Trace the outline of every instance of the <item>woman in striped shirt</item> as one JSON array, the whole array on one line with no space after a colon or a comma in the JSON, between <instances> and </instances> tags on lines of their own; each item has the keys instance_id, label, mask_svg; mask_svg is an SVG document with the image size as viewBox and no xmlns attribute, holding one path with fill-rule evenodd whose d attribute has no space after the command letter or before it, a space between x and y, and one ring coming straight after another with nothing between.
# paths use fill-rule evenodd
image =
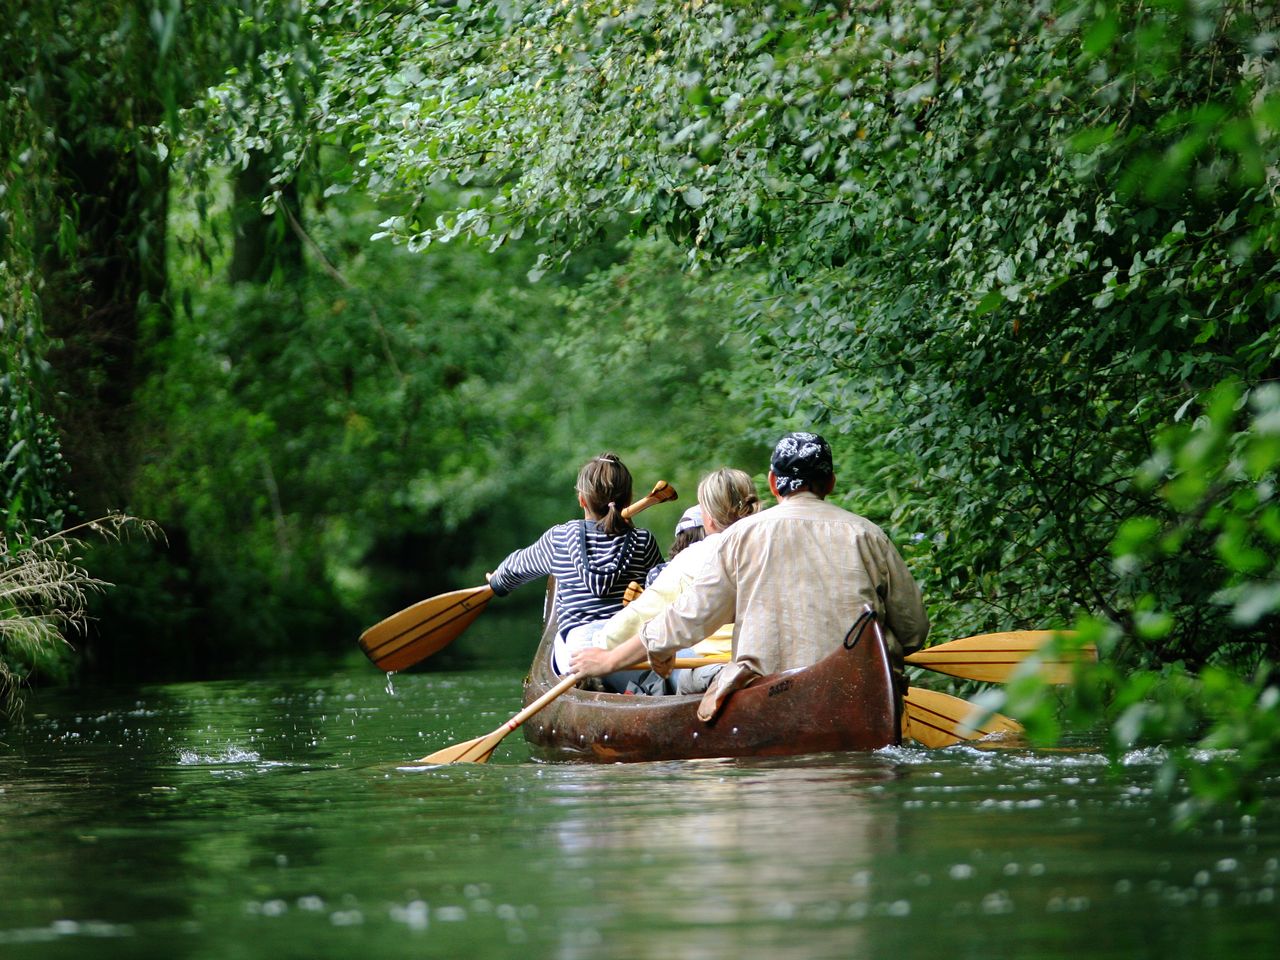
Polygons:
<instances>
[{"instance_id":1,"label":"woman in striped shirt","mask_svg":"<svg viewBox=\"0 0 1280 960\"><path fill-rule=\"evenodd\" d=\"M504 596L520 585L545 576L556 577L555 608L558 630L553 647L553 665L560 674L567 671L571 652L594 645L593 636L610 616L622 609L622 596L631 580L643 581L648 570L663 560L652 533L635 527L621 512L632 500L632 477L616 454L606 452L586 463L579 472L576 488L585 519L565 522L548 529L534 544L510 554L488 578L496 595Z\"/></svg>"}]
</instances>

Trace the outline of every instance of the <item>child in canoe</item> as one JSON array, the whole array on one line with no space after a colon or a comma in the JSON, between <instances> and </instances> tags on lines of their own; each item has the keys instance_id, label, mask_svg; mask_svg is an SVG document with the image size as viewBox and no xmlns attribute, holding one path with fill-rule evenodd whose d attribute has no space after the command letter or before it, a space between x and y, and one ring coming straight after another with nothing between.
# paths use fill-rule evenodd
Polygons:
<instances>
[{"instance_id":1,"label":"child in canoe","mask_svg":"<svg viewBox=\"0 0 1280 960\"><path fill-rule=\"evenodd\" d=\"M571 657L572 670L587 676L603 677L607 689L616 689L614 683L630 677L630 672L618 673L620 668L646 659L648 653L638 635L641 626L660 613L691 584L716 548L723 531L737 521L758 512L761 504L750 476L741 470L722 468L704 476L698 487L698 508L706 536L674 554L658 575L634 601L599 629L590 648L583 648ZM690 670L676 670L672 676L675 693L691 693L704 691L723 665L715 664ZM681 656L730 656L732 645L732 624L727 624Z\"/></svg>"},{"instance_id":2,"label":"child in canoe","mask_svg":"<svg viewBox=\"0 0 1280 960\"><path fill-rule=\"evenodd\" d=\"M585 519L565 522L548 529L534 544L510 554L488 578L495 595L504 596L520 585L545 576L556 577L555 604L558 632L553 645L553 666L559 674L568 669L571 652L594 645L593 636L608 619L623 608L622 597L631 580L643 581L648 571L663 560L655 539L649 531L637 528L621 514L632 501L632 476L616 454L605 452L582 465L575 488Z\"/></svg>"}]
</instances>

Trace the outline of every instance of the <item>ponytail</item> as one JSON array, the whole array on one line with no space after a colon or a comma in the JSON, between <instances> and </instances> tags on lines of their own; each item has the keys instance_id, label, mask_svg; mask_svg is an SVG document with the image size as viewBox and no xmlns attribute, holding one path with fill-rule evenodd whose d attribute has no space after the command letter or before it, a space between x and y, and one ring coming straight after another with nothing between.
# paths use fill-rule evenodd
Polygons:
<instances>
[{"instance_id":1,"label":"ponytail","mask_svg":"<svg viewBox=\"0 0 1280 960\"><path fill-rule=\"evenodd\" d=\"M577 490L590 513L598 517L597 526L605 534L612 537L622 536L634 527L632 523L622 516L622 510L632 502L632 475L616 454L605 452L584 464L578 475Z\"/></svg>"},{"instance_id":2,"label":"ponytail","mask_svg":"<svg viewBox=\"0 0 1280 960\"><path fill-rule=\"evenodd\" d=\"M621 511L614 502L610 502L606 513L598 522L598 526L602 531L610 536L621 536L630 530L633 526L629 520L623 517Z\"/></svg>"},{"instance_id":3,"label":"ponytail","mask_svg":"<svg viewBox=\"0 0 1280 960\"><path fill-rule=\"evenodd\" d=\"M711 517L719 528L726 529L735 522L757 512L761 503L750 476L743 471L730 468L722 468L705 476L698 486L698 499L705 513Z\"/></svg>"}]
</instances>

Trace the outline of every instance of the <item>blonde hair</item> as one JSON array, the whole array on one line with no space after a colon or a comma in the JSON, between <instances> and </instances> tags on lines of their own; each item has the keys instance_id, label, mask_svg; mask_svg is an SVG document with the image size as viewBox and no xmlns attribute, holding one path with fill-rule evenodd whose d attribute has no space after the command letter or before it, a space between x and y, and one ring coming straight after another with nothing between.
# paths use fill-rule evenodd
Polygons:
<instances>
[{"instance_id":1,"label":"blonde hair","mask_svg":"<svg viewBox=\"0 0 1280 960\"><path fill-rule=\"evenodd\" d=\"M725 529L738 520L756 513L760 506L760 500L756 493L754 484L749 475L743 471L731 468L721 468L703 477L698 486L697 498L704 511L720 529Z\"/></svg>"},{"instance_id":2,"label":"blonde hair","mask_svg":"<svg viewBox=\"0 0 1280 960\"><path fill-rule=\"evenodd\" d=\"M632 502L632 478L630 473L617 455L610 452L604 452L583 465L578 476L576 487L591 514L599 518L597 524L601 531L610 536L620 536L632 528L631 522L623 517L621 511Z\"/></svg>"}]
</instances>

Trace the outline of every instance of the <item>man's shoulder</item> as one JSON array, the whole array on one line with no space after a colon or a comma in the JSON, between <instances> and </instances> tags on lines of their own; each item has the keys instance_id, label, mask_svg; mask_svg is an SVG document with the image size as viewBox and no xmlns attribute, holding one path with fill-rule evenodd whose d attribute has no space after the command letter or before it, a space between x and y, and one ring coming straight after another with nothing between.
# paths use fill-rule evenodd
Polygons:
<instances>
[{"instance_id":1,"label":"man's shoulder","mask_svg":"<svg viewBox=\"0 0 1280 960\"><path fill-rule=\"evenodd\" d=\"M846 529L851 536L864 536L888 539L883 530L871 520L825 499L799 494L787 498L777 506L756 516L766 523L810 522L823 523Z\"/></svg>"}]
</instances>

